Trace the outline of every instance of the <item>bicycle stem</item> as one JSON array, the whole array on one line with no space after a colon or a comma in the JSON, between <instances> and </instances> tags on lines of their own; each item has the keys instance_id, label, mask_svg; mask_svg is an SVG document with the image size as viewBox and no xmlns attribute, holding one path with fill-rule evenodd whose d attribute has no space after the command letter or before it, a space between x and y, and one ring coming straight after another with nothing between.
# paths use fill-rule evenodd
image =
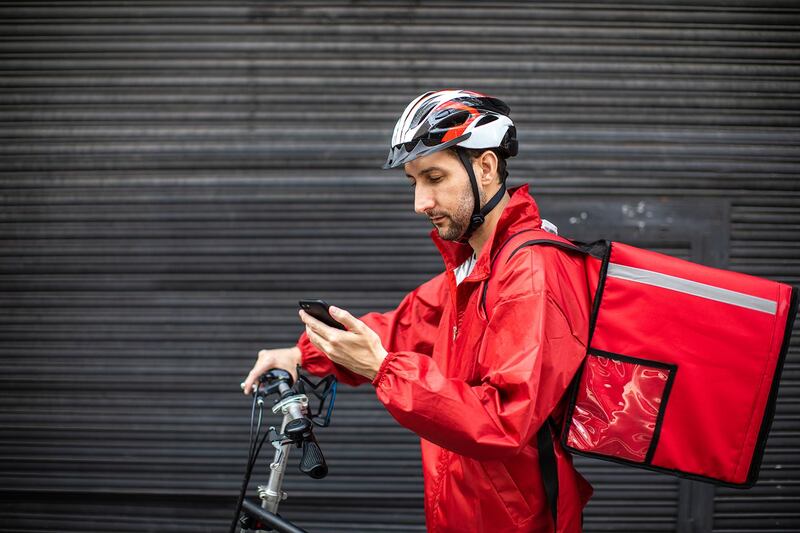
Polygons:
<instances>
[{"instance_id":1,"label":"bicycle stem","mask_svg":"<svg viewBox=\"0 0 800 533\"><path fill-rule=\"evenodd\" d=\"M278 505L287 495L282 490L282 486L290 449L292 442L287 442L276 448L273 460L269 465L270 473L267 485L259 488L258 493L262 501L262 508L273 513L277 513ZM284 434L287 424L293 420L303 417L308 399L303 395L296 395L285 398L277 406L284 414L280 432ZM288 385L281 383L280 388L281 396L290 392Z\"/></svg>"}]
</instances>

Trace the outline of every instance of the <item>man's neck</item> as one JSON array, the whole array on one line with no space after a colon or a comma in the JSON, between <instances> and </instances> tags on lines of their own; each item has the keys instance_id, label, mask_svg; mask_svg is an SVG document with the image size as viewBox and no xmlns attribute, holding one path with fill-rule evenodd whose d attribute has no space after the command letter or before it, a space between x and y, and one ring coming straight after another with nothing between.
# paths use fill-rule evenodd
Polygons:
<instances>
[{"instance_id":1,"label":"man's neck","mask_svg":"<svg viewBox=\"0 0 800 533\"><path fill-rule=\"evenodd\" d=\"M475 254L479 256L483 247L488 239L492 235L502 213L511 198L507 191L502 198L486 217L482 225L473 233L468 242L473 249Z\"/></svg>"}]
</instances>

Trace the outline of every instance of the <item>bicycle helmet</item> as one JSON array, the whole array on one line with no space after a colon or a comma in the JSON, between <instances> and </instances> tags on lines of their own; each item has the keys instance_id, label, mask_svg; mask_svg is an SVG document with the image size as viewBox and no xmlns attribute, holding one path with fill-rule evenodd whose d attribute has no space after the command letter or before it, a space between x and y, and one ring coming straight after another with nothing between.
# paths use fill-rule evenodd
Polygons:
<instances>
[{"instance_id":1,"label":"bicycle helmet","mask_svg":"<svg viewBox=\"0 0 800 533\"><path fill-rule=\"evenodd\" d=\"M474 199L474 207L469 226L460 240L464 243L483 222L486 216L497 204L506 192L503 178L499 189L481 210L478 185L469 156L463 149L498 149L506 157L516 156L518 149L515 126L509 117L510 109L502 100L472 91L460 90L443 90L427 92L414 99L406 108L397 122L393 133L390 151L384 169L396 168L425 155L453 147L466 170L470 180Z\"/></svg>"}]
</instances>

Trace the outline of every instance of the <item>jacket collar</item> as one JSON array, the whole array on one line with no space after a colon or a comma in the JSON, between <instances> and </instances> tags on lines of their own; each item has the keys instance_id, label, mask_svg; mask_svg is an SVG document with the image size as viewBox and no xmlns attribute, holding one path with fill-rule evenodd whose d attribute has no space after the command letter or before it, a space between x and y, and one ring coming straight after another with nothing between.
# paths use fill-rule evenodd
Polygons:
<instances>
[{"instance_id":1,"label":"jacket collar","mask_svg":"<svg viewBox=\"0 0 800 533\"><path fill-rule=\"evenodd\" d=\"M474 268L467 280L478 280L485 279L490 274L491 260L498 248L502 246L509 236L523 229L540 228L541 222L538 207L530 193L528 183L520 186L509 189L510 200L504 209L493 232L482 249ZM453 270L469 258L474 251L469 244L463 244L452 241L445 241L439 237L438 233L435 229L431 231L430 236L442 255L447 270Z\"/></svg>"}]
</instances>

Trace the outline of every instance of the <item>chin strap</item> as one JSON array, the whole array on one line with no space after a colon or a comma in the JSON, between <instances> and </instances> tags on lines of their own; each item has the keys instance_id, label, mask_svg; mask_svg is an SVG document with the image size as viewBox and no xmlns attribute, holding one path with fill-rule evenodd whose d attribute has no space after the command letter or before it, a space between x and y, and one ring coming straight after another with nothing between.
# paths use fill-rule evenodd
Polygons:
<instances>
[{"instance_id":1,"label":"chin strap","mask_svg":"<svg viewBox=\"0 0 800 533\"><path fill-rule=\"evenodd\" d=\"M472 164L467 153L457 146L456 151L469 177L474 199L474 206L469 225L464 234L458 240L458 242L466 243L476 229L482 225L486 217L493 208L499 203L506 191L505 183L501 182L500 188L484 206L480 209L480 197L477 180L475 176Z\"/></svg>"}]
</instances>

